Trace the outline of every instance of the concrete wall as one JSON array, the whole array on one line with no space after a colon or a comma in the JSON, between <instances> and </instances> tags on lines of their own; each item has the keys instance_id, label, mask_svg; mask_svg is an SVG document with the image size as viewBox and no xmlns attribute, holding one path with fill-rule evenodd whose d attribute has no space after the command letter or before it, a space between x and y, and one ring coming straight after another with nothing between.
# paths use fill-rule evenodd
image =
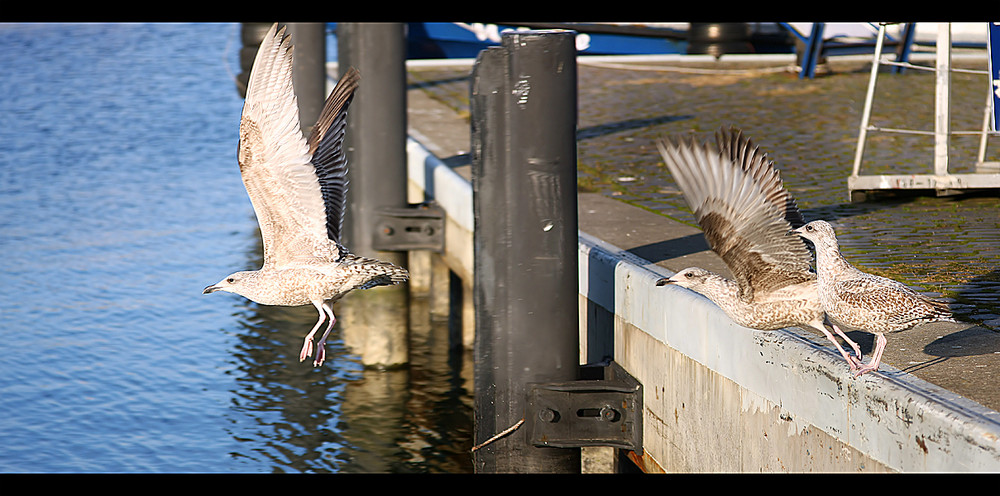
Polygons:
<instances>
[{"instance_id":1,"label":"concrete wall","mask_svg":"<svg viewBox=\"0 0 1000 496\"><path fill-rule=\"evenodd\" d=\"M609 355L644 385L644 453L641 462L647 469L674 472L771 472L1000 471L1000 413L884 365L881 373L852 378L840 358L831 348L817 344L799 329L758 332L734 324L713 303L694 293L677 287L655 287L655 281L671 272L582 232L579 237L581 362L595 361ZM434 197L448 212L446 261L463 279L472 272L472 192L470 183L443 164L412 138L408 144L410 198Z\"/></svg>"}]
</instances>

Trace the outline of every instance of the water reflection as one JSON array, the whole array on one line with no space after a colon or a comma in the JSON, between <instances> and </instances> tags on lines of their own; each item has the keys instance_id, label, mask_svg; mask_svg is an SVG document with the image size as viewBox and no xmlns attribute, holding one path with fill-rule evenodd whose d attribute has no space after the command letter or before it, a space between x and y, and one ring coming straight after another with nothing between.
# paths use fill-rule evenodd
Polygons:
<instances>
[{"instance_id":1,"label":"water reflection","mask_svg":"<svg viewBox=\"0 0 1000 496\"><path fill-rule=\"evenodd\" d=\"M396 371L366 370L345 346L339 328L327 348L332 357L320 370L297 360L303 336L315 321L315 308L261 307L235 295L201 295L201 289L236 269L259 267L259 233L236 166L237 127L242 104L232 79L238 68L239 28L231 24L0 24L0 110L17 125L0 126L0 248L5 258L0 277L0 426L2 472L471 472L467 452L471 444L471 388L463 381L461 352L439 350L436 343L448 337L447 325L413 317L412 365Z\"/></svg>"},{"instance_id":2,"label":"water reflection","mask_svg":"<svg viewBox=\"0 0 1000 496\"><path fill-rule=\"evenodd\" d=\"M233 391L233 424L244 426L250 421L253 428L234 428L231 435L245 447L229 453L235 462L266 466L272 472L472 472L471 460L473 393L471 350L461 346L455 328L461 324L457 315L431 315L431 294L414 289L409 300L409 323L409 364L389 369L365 367L350 343L357 330L351 328L350 319L373 304L352 292L333 307L338 320L327 344L327 363L315 369L310 360L298 362L302 340L316 319L316 310L311 305L292 307L259 305L237 296L224 295L238 308L237 321L234 374L239 387ZM255 270L263 263L263 248L258 227L247 237L246 268Z\"/></svg>"},{"instance_id":3,"label":"water reflection","mask_svg":"<svg viewBox=\"0 0 1000 496\"><path fill-rule=\"evenodd\" d=\"M451 345L447 321L430 321L427 298L413 298L410 315L429 317L411 326L411 363L405 367L386 370L365 368L344 344L339 323L328 341L328 365L319 368L297 361L304 324L314 319L312 307L277 307L255 306L241 318L240 344L234 354L237 390L233 391L231 421L242 426L231 433L243 446L229 454L235 460L262 464L277 472L472 472L468 450L471 446L472 424L471 377L461 372L468 353Z\"/></svg>"}]
</instances>

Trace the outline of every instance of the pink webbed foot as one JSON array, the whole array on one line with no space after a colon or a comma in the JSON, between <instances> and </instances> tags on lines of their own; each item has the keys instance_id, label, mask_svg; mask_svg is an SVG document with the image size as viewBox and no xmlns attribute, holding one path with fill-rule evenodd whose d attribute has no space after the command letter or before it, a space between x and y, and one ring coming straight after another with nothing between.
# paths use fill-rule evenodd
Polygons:
<instances>
[{"instance_id":1,"label":"pink webbed foot","mask_svg":"<svg viewBox=\"0 0 1000 496\"><path fill-rule=\"evenodd\" d=\"M836 333L838 335L852 348L855 353L856 357L856 362L859 367L861 367L862 353L858 344L852 340L835 324L830 324Z\"/></svg>"},{"instance_id":2,"label":"pink webbed foot","mask_svg":"<svg viewBox=\"0 0 1000 496\"><path fill-rule=\"evenodd\" d=\"M312 336L310 335L305 338L300 354L300 362L304 361L307 358L312 354L313 347Z\"/></svg>"},{"instance_id":3,"label":"pink webbed foot","mask_svg":"<svg viewBox=\"0 0 1000 496\"><path fill-rule=\"evenodd\" d=\"M319 367L324 363L326 354L325 349L325 342L319 342L317 349L316 357L314 361L314 367Z\"/></svg>"},{"instance_id":4,"label":"pink webbed foot","mask_svg":"<svg viewBox=\"0 0 1000 496\"><path fill-rule=\"evenodd\" d=\"M854 372L854 377L858 377L869 372L874 371L878 369L878 364L869 364L859 368L858 370Z\"/></svg>"},{"instance_id":5,"label":"pink webbed foot","mask_svg":"<svg viewBox=\"0 0 1000 496\"><path fill-rule=\"evenodd\" d=\"M887 341L883 334L879 333L876 336L875 348L872 355L872 358L869 364L862 367L857 371L855 373L855 377L859 377L864 374L878 369Z\"/></svg>"},{"instance_id":6,"label":"pink webbed foot","mask_svg":"<svg viewBox=\"0 0 1000 496\"><path fill-rule=\"evenodd\" d=\"M318 367L322 365L325 360L326 350L325 350L327 338L331 331L336 321L336 318L332 310L328 305L323 305L329 315L329 322L324 333L317 343L317 350L316 357L314 361L314 367Z\"/></svg>"}]
</instances>

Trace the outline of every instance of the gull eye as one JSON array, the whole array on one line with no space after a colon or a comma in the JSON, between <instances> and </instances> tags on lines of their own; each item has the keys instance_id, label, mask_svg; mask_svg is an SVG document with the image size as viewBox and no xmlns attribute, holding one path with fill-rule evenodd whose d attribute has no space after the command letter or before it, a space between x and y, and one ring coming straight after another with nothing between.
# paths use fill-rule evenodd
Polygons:
<instances>
[{"instance_id":1,"label":"gull eye","mask_svg":"<svg viewBox=\"0 0 1000 496\"><path fill-rule=\"evenodd\" d=\"M809 225L805 226L807 231L811 231L810 232L814 230L814 227L812 225Z\"/></svg>"},{"instance_id":2,"label":"gull eye","mask_svg":"<svg viewBox=\"0 0 1000 496\"><path fill-rule=\"evenodd\" d=\"M235 278L229 277L231 278L227 278L227 282L229 283L233 283L235 282Z\"/></svg>"},{"instance_id":3,"label":"gull eye","mask_svg":"<svg viewBox=\"0 0 1000 496\"><path fill-rule=\"evenodd\" d=\"M694 272L689 272L685 274L684 273L685 277L692 278L695 276Z\"/></svg>"}]
</instances>

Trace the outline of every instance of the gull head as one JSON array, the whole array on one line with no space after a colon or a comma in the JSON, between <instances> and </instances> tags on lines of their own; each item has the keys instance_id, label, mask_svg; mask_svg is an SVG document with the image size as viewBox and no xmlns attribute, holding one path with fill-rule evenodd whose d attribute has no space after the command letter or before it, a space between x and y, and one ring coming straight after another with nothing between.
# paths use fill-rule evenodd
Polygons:
<instances>
[{"instance_id":1,"label":"gull head","mask_svg":"<svg viewBox=\"0 0 1000 496\"><path fill-rule=\"evenodd\" d=\"M797 229L792 230L797 234L813 243L817 248L824 247L830 247L837 248L837 240L836 235L832 227L828 222L821 220L817 220L808 223Z\"/></svg>"},{"instance_id":2,"label":"gull head","mask_svg":"<svg viewBox=\"0 0 1000 496\"><path fill-rule=\"evenodd\" d=\"M255 279L254 272L248 271L242 271L233 273L217 283L209 286L203 290L203 294L207 294L219 291L225 291L244 296L254 287Z\"/></svg>"},{"instance_id":3,"label":"gull head","mask_svg":"<svg viewBox=\"0 0 1000 496\"><path fill-rule=\"evenodd\" d=\"M701 287L715 274L707 270L696 267L691 267L679 271L669 278L662 278L656 282L657 287L670 284L683 287L697 291Z\"/></svg>"}]
</instances>

